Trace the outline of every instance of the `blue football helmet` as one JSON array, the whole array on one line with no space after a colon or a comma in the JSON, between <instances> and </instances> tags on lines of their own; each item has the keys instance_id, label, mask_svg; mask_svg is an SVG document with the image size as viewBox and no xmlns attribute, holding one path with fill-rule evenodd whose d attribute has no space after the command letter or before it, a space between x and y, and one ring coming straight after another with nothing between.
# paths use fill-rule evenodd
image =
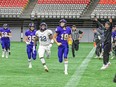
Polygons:
<instances>
[{"instance_id":1,"label":"blue football helmet","mask_svg":"<svg viewBox=\"0 0 116 87\"><path fill-rule=\"evenodd\" d=\"M62 22L66 24L68 22L64 19L62 19L58 22L61 23Z\"/></svg>"},{"instance_id":2,"label":"blue football helmet","mask_svg":"<svg viewBox=\"0 0 116 87\"><path fill-rule=\"evenodd\" d=\"M65 19L61 19L59 22L61 27L66 27L67 21ZM63 25L61 24L64 23Z\"/></svg>"},{"instance_id":3,"label":"blue football helmet","mask_svg":"<svg viewBox=\"0 0 116 87\"><path fill-rule=\"evenodd\" d=\"M6 24L3 24L4 29L7 29L8 28L8 24L4 23Z\"/></svg>"},{"instance_id":4,"label":"blue football helmet","mask_svg":"<svg viewBox=\"0 0 116 87\"><path fill-rule=\"evenodd\" d=\"M32 30L33 31L35 27L35 24L33 23L29 23L29 25L28 25L30 30Z\"/></svg>"}]
</instances>

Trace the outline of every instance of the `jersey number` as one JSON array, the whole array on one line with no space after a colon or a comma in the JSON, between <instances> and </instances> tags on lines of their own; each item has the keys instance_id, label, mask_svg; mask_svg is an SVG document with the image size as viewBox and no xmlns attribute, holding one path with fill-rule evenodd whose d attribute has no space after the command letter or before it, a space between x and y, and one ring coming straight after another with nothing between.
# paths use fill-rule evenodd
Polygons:
<instances>
[{"instance_id":1,"label":"jersey number","mask_svg":"<svg viewBox=\"0 0 116 87\"><path fill-rule=\"evenodd\" d=\"M62 40L67 40L68 38L68 34L62 34L61 37Z\"/></svg>"},{"instance_id":2,"label":"jersey number","mask_svg":"<svg viewBox=\"0 0 116 87\"><path fill-rule=\"evenodd\" d=\"M40 40L46 42L44 41L48 41L47 40L46 36L40 36L40 38L39 36Z\"/></svg>"},{"instance_id":3,"label":"jersey number","mask_svg":"<svg viewBox=\"0 0 116 87\"><path fill-rule=\"evenodd\" d=\"M2 32L2 37L6 37L7 36L7 32Z\"/></svg>"},{"instance_id":4,"label":"jersey number","mask_svg":"<svg viewBox=\"0 0 116 87\"><path fill-rule=\"evenodd\" d=\"M30 42L34 42L35 38L35 36L28 36L29 43Z\"/></svg>"}]
</instances>

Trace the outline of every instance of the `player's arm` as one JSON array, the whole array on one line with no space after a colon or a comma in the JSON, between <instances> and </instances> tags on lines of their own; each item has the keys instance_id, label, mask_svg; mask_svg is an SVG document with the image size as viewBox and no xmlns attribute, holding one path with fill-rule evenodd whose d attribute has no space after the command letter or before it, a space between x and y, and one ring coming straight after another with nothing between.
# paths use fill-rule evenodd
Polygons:
<instances>
[{"instance_id":1,"label":"player's arm","mask_svg":"<svg viewBox=\"0 0 116 87\"><path fill-rule=\"evenodd\" d=\"M34 42L35 47L37 45L37 41L39 41L38 35L37 37L36 35Z\"/></svg>"},{"instance_id":2,"label":"player's arm","mask_svg":"<svg viewBox=\"0 0 116 87\"><path fill-rule=\"evenodd\" d=\"M52 33L51 35L50 33L49 38L51 40L51 44L55 43L54 42Z\"/></svg>"},{"instance_id":3,"label":"player's arm","mask_svg":"<svg viewBox=\"0 0 116 87\"><path fill-rule=\"evenodd\" d=\"M36 46L37 45L37 41L39 41L39 37L38 32L37 30L35 34L34 45Z\"/></svg>"},{"instance_id":4,"label":"player's arm","mask_svg":"<svg viewBox=\"0 0 116 87\"><path fill-rule=\"evenodd\" d=\"M50 41L51 40L53 39L53 35L51 33L49 36Z\"/></svg>"},{"instance_id":5,"label":"player's arm","mask_svg":"<svg viewBox=\"0 0 116 87\"><path fill-rule=\"evenodd\" d=\"M112 18L109 19L110 24L110 28L111 32L113 27L111 26L113 25L112 22Z\"/></svg>"},{"instance_id":6,"label":"player's arm","mask_svg":"<svg viewBox=\"0 0 116 87\"><path fill-rule=\"evenodd\" d=\"M51 44L55 43L54 42L53 37L53 33L50 29L49 32L49 34L48 34L50 41L51 39Z\"/></svg>"},{"instance_id":7,"label":"player's arm","mask_svg":"<svg viewBox=\"0 0 116 87\"><path fill-rule=\"evenodd\" d=\"M28 40L28 36L26 36L24 37L24 41L26 44L30 44L30 42Z\"/></svg>"},{"instance_id":8,"label":"player's arm","mask_svg":"<svg viewBox=\"0 0 116 87\"><path fill-rule=\"evenodd\" d=\"M57 43L56 37L57 39L58 33L55 33L53 37L54 42L59 46L62 44L58 42Z\"/></svg>"},{"instance_id":9,"label":"player's arm","mask_svg":"<svg viewBox=\"0 0 116 87\"><path fill-rule=\"evenodd\" d=\"M98 35L98 39L101 40L101 37L99 32L95 33Z\"/></svg>"},{"instance_id":10,"label":"player's arm","mask_svg":"<svg viewBox=\"0 0 116 87\"><path fill-rule=\"evenodd\" d=\"M24 41L26 44L30 44L28 37L28 33L26 31L25 34Z\"/></svg>"},{"instance_id":11,"label":"player's arm","mask_svg":"<svg viewBox=\"0 0 116 87\"><path fill-rule=\"evenodd\" d=\"M12 37L12 34L10 33L9 32L7 37L10 37L8 38Z\"/></svg>"},{"instance_id":12,"label":"player's arm","mask_svg":"<svg viewBox=\"0 0 116 87\"><path fill-rule=\"evenodd\" d=\"M72 35L71 34L68 36L70 41L72 42Z\"/></svg>"},{"instance_id":13,"label":"player's arm","mask_svg":"<svg viewBox=\"0 0 116 87\"><path fill-rule=\"evenodd\" d=\"M10 37L8 38L12 37L11 30L8 30L7 35L6 33L5 37Z\"/></svg>"},{"instance_id":14,"label":"player's arm","mask_svg":"<svg viewBox=\"0 0 116 87\"><path fill-rule=\"evenodd\" d=\"M78 37L79 40L83 37L84 33L83 32L79 30L79 39Z\"/></svg>"},{"instance_id":15,"label":"player's arm","mask_svg":"<svg viewBox=\"0 0 116 87\"><path fill-rule=\"evenodd\" d=\"M0 34L0 40L2 36L2 35L1 31Z\"/></svg>"},{"instance_id":16,"label":"player's arm","mask_svg":"<svg viewBox=\"0 0 116 87\"><path fill-rule=\"evenodd\" d=\"M2 37L2 33L0 31L0 37Z\"/></svg>"},{"instance_id":17,"label":"player's arm","mask_svg":"<svg viewBox=\"0 0 116 87\"><path fill-rule=\"evenodd\" d=\"M95 18L95 20L99 26L103 29L105 29L105 27L99 22L97 18Z\"/></svg>"}]
</instances>

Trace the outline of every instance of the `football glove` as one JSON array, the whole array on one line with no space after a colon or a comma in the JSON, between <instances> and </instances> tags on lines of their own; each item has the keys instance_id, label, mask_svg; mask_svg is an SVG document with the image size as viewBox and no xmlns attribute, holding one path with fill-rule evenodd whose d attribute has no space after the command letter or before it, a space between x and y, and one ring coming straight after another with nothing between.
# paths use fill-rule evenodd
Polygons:
<instances>
[{"instance_id":1,"label":"football glove","mask_svg":"<svg viewBox=\"0 0 116 87\"><path fill-rule=\"evenodd\" d=\"M30 42L26 42L27 45L31 43Z\"/></svg>"},{"instance_id":2,"label":"football glove","mask_svg":"<svg viewBox=\"0 0 116 87\"><path fill-rule=\"evenodd\" d=\"M52 44L49 44L49 48L53 47L52 46Z\"/></svg>"}]
</instances>

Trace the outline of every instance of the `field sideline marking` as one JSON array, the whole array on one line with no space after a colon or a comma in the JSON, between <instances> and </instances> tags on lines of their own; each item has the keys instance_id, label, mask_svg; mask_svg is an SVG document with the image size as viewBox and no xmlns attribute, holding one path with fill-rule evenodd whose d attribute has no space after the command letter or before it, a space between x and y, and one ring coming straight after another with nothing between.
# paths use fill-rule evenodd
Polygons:
<instances>
[{"instance_id":1,"label":"field sideline marking","mask_svg":"<svg viewBox=\"0 0 116 87\"><path fill-rule=\"evenodd\" d=\"M90 61L94 54L95 50L95 48L93 48L84 60L81 64L76 70L69 80L64 87L76 87L78 84L82 76Z\"/></svg>"}]
</instances>

